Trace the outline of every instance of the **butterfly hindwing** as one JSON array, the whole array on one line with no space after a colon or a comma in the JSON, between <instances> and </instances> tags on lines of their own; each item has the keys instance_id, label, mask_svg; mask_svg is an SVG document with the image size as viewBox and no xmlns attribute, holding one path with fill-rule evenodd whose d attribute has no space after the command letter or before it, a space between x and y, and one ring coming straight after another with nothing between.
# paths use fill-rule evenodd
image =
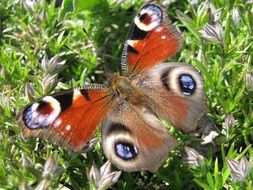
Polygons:
<instances>
[{"instance_id":1,"label":"butterfly hindwing","mask_svg":"<svg viewBox=\"0 0 253 190\"><path fill-rule=\"evenodd\" d=\"M42 99L27 106L25 108L18 118L18 122L22 129L24 136L28 137L35 136L35 137L39 136L50 141L63 146L68 147L74 150L80 150L86 145L104 117L110 105L110 91L107 89L99 85L92 85L94 86L81 89L70 90L43 97Z\"/></svg>"},{"instance_id":2,"label":"butterfly hindwing","mask_svg":"<svg viewBox=\"0 0 253 190\"><path fill-rule=\"evenodd\" d=\"M187 64L181 63L164 63L156 66L147 72L147 74L142 76L134 81L138 87L142 90L142 92L148 96L153 98L156 109L157 114L171 123L175 127L185 132L189 132L195 130L197 126L198 122L203 115L207 113L206 101L204 89L203 80L201 74L192 66Z\"/></svg>"},{"instance_id":3,"label":"butterfly hindwing","mask_svg":"<svg viewBox=\"0 0 253 190\"><path fill-rule=\"evenodd\" d=\"M154 113L145 106L145 104L134 105L126 101L115 103L102 125L103 133L103 146L104 152L108 159L120 169L127 171L139 171L144 170L152 172L157 171L159 167L166 158L170 150L171 150L176 146L177 142L174 138L168 135L167 131Z\"/></svg>"},{"instance_id":4,"label":"butterfly hindwing","mask_svg":"<svg viewBox=\"0 0 253 190\"><path fill-rule=\"evenodd\" d=\"M171 23L171 22L166 15L167 13L165 8L161 5L156 2L152 1L141 8L139 12L135 17L130 29L124 48L122 56L122 70L129 73L132 75L143 73L157 64L162 62L175 54L180 48L181 44L181 40L180 36L178 32Z\"/></svg>"}]
</instances>

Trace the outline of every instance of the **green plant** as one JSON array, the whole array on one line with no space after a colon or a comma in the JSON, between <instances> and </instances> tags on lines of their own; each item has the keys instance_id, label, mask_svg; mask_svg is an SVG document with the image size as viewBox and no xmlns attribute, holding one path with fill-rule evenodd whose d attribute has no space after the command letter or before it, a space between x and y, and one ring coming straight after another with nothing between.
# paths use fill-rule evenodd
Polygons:
<instances>
[{"instance_id":1,"label":"green plant","mask_svg":"<svg viewBox=\"0 0 253 190\"><path fill-rule=\"evenodd\" d=\"M63 6L58 6L56 1L2 0L0 6L0 84L1 88L0 101L0 189L32 188L37 189L41 188L54 189L64 188L75 189L89 189L94 187L90 181L92 177L87 176L94 162L98 166L102 166L106 161L99 142L89 152L76 153L60 148L45 141L34 139L23 139L21 132L16 123L15 118L20 111L28 102L54 91L76 87L93 82L101 83L105 82L104 71L110 69L117 72L119 66L120 56L131 19L144 1L126 1L122 4L115 1L95 1L85 4L80 1L63 1ZM144 172L138 172L132 173L122 172L121 176L112 188L119 189L251 189L253 181L253 150L251 145L253 141L253 65L252 61L253 51L253 21L252 2L239 0L213 0L211 1L177 1L170 4L169 9L169 15L177 27L182 31L183 41L183 46L180 53L174 57L172 61L182 61L193 65L199 69L204 78L210 117L215 123L221 132L215 143L216 150L203 155L194 149L182 150L188 135L177 134L182 145L172 152L164 164L155 175ZM83 27L97 46L96 50L84 31ZM182 162L186 158L194 163L189 166L189 162ZM241 175L243 170L248 175Z\"/></svg>"}]
</instances>

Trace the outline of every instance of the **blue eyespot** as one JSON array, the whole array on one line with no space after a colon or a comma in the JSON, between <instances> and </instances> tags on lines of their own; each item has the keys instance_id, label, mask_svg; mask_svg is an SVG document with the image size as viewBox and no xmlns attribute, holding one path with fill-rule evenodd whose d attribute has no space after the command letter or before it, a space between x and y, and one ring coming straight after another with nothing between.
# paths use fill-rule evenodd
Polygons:
<instances>
[{"instance_id":1,"label":"blue eyespot","mask_svg":"<svg viewBox=\"0 0 253 190\"><path fill-rule=\"evenodd\" d=\"M193 94L195 90L196 86L196 83L192 76L188 74L182 74L181 76L180 74L179 81L180 87L183 94L187 96L189 96Z\"/></svg>"},{"instance_id":2,"label":"blue eyespot","mask_svg":"<svg viewBox=\"0 0 253 190\"><path fill-rule=\"evenodd\" d=\"M34 113L36 108L37 110L37 106L34 107L33 104L29 106L24 109L22 119L24 123L29 129L33 129L38 128L40 127L40 123L35 119L34 118Z\"/></svg>"},{"instance_id":3,"label":"blue eyespot","mask_svg":"<svg viewBox=\"0 0 253 190\"><path fill-rule=\"evenodd\" d=\"M122 159L127 161L128 160L134 159L138 154L138 152L137 148L133 145L129 143L123 142L119 142L115 144L115 151L116 155Z\"/></svg>"}]
</instances>

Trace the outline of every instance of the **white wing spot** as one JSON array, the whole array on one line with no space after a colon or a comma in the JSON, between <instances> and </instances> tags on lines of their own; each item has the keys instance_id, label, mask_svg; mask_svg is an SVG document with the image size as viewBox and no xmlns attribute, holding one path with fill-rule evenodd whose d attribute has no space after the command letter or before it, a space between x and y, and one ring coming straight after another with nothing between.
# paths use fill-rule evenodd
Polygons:
<instances>
[{"instance_id":1,"label":"white wing spot","mask_svg":"<svg viewBox=\"0 0 253 190\"><path fill-rule=\"evenodd\" d=\"M139 40L127 40L127 44L131 46L131 47L135 47Z\"/></svg>"},{"instance_id":2,"label":"white wing spot","mask_svg":"<svg viewBox=\"0 0 253 190\"><path fill-rule=\"evenodd\" d=\"M160 37L162 38L160 39L166 39L166 36L164 35Z\"/></svg>"},{"instance_id":3,"label":"white wing spot","mask_svg":"<svg viewBox=\"0 0 253 190\"><path fill-rule=\"evenodd\" d=\"M60 126L62 122L62 120L61 119L57 119L54 124L55 129L56 128Z\"/></svg>"},{"instance_id":4,"label":"white wing spot","mask_svg":"<svg viewBox=\"0 0 253 190\"><path fill-rule=\"evenodd\" d=\"M162 27L156 27L158 28L154 31L159 32L162 30Z\"/></svg>"},{"instance_id":5,"label":"white wing spot","mask_svg":"<svg viewBox=\"0 0 253 190\"><path fill-rule=\"evenodd\" d=\"M71 127L70 125L67 125L65 129L68 131L72 128Z\"/></svg>"},{"instance_id":6,"label":"white wing spot","mask_svg":"<svg viewBox=\"0 0 253 190\"><path fill-rule=\"evenodd\" d=\"M80 90L76 90L75 88L74 93L73 100L77 100L76 99L81 96L81 94Z\"/></svg>"}]
</instances>

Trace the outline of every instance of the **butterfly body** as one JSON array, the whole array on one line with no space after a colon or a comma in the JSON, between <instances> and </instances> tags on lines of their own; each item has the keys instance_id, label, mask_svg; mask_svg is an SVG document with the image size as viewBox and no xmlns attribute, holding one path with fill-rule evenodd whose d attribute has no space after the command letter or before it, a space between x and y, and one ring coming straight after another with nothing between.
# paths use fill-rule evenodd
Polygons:
<instances>
[{"instance_id":1,"label":"butterfly body","mask_svg":"<svg viewBox=\"0 0 253 190\"><path fill-rule=\"evenodd\" d=\"M119 168L126 171L137 171L146 170L155 172L164 161L170 150L174 148L177 143L176 139L169 135L161 120L165 120L183 132L189 132L195 130L200 119L207 111L205 103L205 94L203 90L203 80L198 70L188 64L180 63L161 63L176 53L181 45L180 35L166 16L166 11L163 6L154 1L152 1L142 7L140 11L135 17L125 43L121 61L122 75L114 74L109 76L109 85L95 84L46 96L37 101L26 106L21 113L17 120L23 132L26 137L38 136L62 146L68 147L76 151L80 150L88 144L90 139L98 127L102 125L102 135L103 149L107 158Z\"/></svg>"}]
</instances>

